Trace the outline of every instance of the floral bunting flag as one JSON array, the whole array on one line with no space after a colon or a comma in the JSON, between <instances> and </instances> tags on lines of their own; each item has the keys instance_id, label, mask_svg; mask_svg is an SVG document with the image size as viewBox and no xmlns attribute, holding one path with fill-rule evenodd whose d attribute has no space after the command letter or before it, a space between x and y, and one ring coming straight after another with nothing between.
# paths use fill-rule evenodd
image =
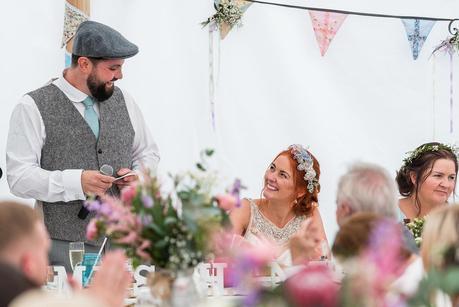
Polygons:
<instances>
[{"instance_id":1,"label":"floral bunting flag","mask_svg":"<svg viewBox=\"0 0 459 307\"><path fill-rule=\"evenodd\" d=\"M315 33L316 39L319 45L321 55L324 56L332 40L348 15L346 14L325 12L321 11L309 11Z\"/></svg>"},{"instance_id":2,"label":"floral bunting flag","mask_svg":"<svg viewBox=\"0 0 459 307\"><path fill-rule=\"evenodd\" d=\"M63 38L62 36L61 48L65 46L73 37L79 25L84 21L88 20L90 18L86 14L76 7L75 7L68 2L65 3L64 23Z\"/></svg>"},{"instance_id":3,"label":"floral bunting flag","mask_svg":"<svg viewBox=\"0 0 459 307\"><path fill-rule=\"evenodd\" d=\"M215 5L219 14L222 8L223 9L222 13L224 13L223 21L219 21L220 37L223 40L227 35L233 27L235 25L239 25L241 17L252 3L242 0L214 0ZM231 5L235 5L234 9L231 9Z\"/></svg>"},{"instance_id":4,"label":"floral bunting flag","mask_svg":"<svg viewBox=\"0 0 459 307\"><path fill-rule=\"evenodd\" d=\"M73 44L73 38L79 25L83 22L89 20L90 6L90 0L66 0L65 3L64 24L62 40L61 44L61 48L65 46L66 47L65 58L65 67L69 67L71 60L71 55Z\"/></svg>"},{"instance_id":5,"label":"floral bunting flag","mask_svg":"<svg viewBox=\"0 0 459 307\"><path fill-rule=\"evenodd\" d=\"M402 23L403 23L406 31L408 40L412 50L412 55L414 60L417 59L421 49L436 21L429 20L409 19L402 19Z\"/></svg>"}]
</instances>

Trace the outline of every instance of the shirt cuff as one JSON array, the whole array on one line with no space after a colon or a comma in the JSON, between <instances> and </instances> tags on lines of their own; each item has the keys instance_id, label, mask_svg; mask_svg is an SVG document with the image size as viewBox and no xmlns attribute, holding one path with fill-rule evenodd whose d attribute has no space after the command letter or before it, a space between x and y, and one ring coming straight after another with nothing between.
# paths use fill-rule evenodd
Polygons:
<instances>
[{"instance_id":1,"label":"shirt cuff","mask_svg":"<svg viewBox=\"0 0 459 307\"><path fill-rule=\"evenodd\" d=\"M81 176L83 170L79 169L69 169L62 172L64 188L64 201L68 202L74 200L85 200L86 198L83 191L81 183Z\"/></svg>"}]
</instances>

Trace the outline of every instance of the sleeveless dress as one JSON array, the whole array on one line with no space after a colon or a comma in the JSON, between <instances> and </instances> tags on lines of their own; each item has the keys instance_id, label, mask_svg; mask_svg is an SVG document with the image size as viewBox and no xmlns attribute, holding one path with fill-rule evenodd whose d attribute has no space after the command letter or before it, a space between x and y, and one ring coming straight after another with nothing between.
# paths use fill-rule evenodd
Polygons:
<instances>
[{"instance_id":1,"label":"sleeveless dress","mask_svg":"<svg viewBox=\"0 0 459 307\"><path fill-rule=\"evenodd\" d=\"M280 252L276 259L272 260L278 263L282 267L288 267L292 265L291 254L289 248L289 240L300 228L302 223L306 218L303 216L296 216L289 221L284 227L280 228L275 225L260 212L259 208L252 199L248 199L250 204L251 212L250 221L244 236L246 241L255 246L263 244L263 240L267 240L274 244L278 248Z\"/></svg>"},{"instance_id":2,"label":"sleeveless dress","mask_svg":"<svg viewBox=\"0 0 459 307\"><path fill-rule=\"evenodd\" d=\"M399 222L403 222L406 217L405 215L401 210L399 206L397 206L397 218Z\"/></svg>"}]
</instances>

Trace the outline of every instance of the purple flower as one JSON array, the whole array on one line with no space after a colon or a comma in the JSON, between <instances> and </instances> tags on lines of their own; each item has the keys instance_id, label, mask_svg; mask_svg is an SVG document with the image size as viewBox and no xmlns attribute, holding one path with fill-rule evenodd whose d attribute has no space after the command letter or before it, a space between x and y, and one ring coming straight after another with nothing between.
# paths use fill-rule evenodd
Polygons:
<instances>
[{"instance_id":1,"label":"purple flower","mask_svg":"<svg viewBox=\"0 0 459 307\"><path fill-rule=\"evenodd\" d=\"M153 199L148 195L143 195L142 198L142 202L145 208L149 208L153 207Z\"/></svg>"},{"instance_id":2,"label":"purple flower","mask_svg":"<svg viewBox=\"0 0 459 307\"><path fill-rule=\"evenodd\" d=\"M240 179L236 179L233 184L232 188L230 190L230 194L236 199L236 203L235 207L239 208L241 206L240 195L240 191L246 187L242 185Z\"/></svg>"},{"instance_id":3,"label":"purple flower","mask_svg":"<svg viewBox=\"0 0 459 307\"><path fill-rule=\"evenodd\" d=\"M152 216L148 215L142 215L140 218L140 223L145 226L150 224L154 221L153 220Z\"/></svg>"},{"instance_id":4,"label":"purple flower","mask_svg":"<svg viewBox=\"0 0 459 307\"><path fill-rule=\"evenodd\" d=\"M105 202L101 204L99 209L98 212L102 215L108 217L110 217L113 211L111 205Z\"/></svg>"},{"instance_id":5,"label":"purple flower","mask_svg":"<svg viewBox=\"0 0 459 307\"><path fill-rule=\"evenodd\" d=\"M98 212L100 209L101 205L100 201L96 200L93 200L89 201L85 201L85 207L90 211L94 211Z\"/></svg>"},{"instance_id":6,"label":"purple flower","mask_svg":"<svg viewBox=\"0 0 459 307\"><path fill-rule=\"evenodd\" d=\"M252 291L246 296L245 297L243 301L243 306L247 307L256 306L258 303L260 299L259 289L255 289Z\"/></svg>"}]
</instances>

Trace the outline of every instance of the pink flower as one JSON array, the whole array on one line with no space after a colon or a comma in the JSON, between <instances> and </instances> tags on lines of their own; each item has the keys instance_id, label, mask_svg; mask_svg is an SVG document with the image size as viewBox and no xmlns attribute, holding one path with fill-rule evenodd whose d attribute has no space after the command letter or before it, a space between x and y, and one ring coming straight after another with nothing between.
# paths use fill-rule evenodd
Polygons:
<instances>
[{"instance_id":1,"label":"pink flower","mask_svg":"<svg viewBox=\"0 0 459 307\"><path fill-rule=\"evenodd\" d=\"M238 198L233 195L229 194L225 194L221 195L217 195L216 198L216 199L218 203L218 206L222 209L226 211L230 211L237 207L238 202Z\"/></svg>"},{"instance_id":2,"label":"pink flower","mask_svg":"<svg viewBox=\"0 0 459 307\"><path fill-rule=\"evenodd\" d=\"M137 193L137 188L136 184L132 184L122 189L121 194L121 199L125 204L130 206L132 203L132 201L135 197Z\"/></svg>"},{"instance_id":3,"label":"pink flower","mask_svg":"<svg viewBox=\"0 0 459 307\"><path fill-rule=\"evenodd\" d=\"M97 220L93 218L93 220L92 218L87 226L86 231L86 236L88 240L95 240L97 236L97 226L96 224Z\"/></svg>"},{"instance_id":4,"label":"pink flower","mask_svg":"<svg viewBox=\"0 0 459 307\"><path fill-rule=\"evenodd\" d=\"M136 254L143 259L148 261L149 260L151 259L150 255L146 252L145 253L145 249L149 248L151 246L151 242L148 240L144 239L140 245L136 250Z\"/></svg>"},{"instance_id":5,"label":"pink flower","mask_svg":"<svg viewBox=\"0 0 459 307\"><path fill-rule=\"evenodd\" d=\"M279 247L275 245L267 239L260 237L257 244L251 244L245 241L241 241L239 247L240 251L238 256L251 263L256 267L261 267L266 265L275 259L280 253Z\"/></svg>"},{"instance_id":6,"label":"pink flower","mask_svg":"<svg viewBox=\"0 0 459 307\"><path fill-rule=\"evenodd\" d=\"M118 239L114 240L116 243L123 244L133 245L136 241L138 239L138 235L136 232L132 231L130 231L127 235Z\"/></svg>"},{"instance_id":7,"label":"pink flower","mask_svg":"<svg viewBox=\"0 0 459 307\"><path fill-rule=\"evenodd\" d=\"M328 267L324 265L316 265L312 266L309 266L299 272L285 282L287 295L294 301L295 305L299 307L304 306L316 306L331 307L338 306L339 294L339 287L333 280L332 274Z\"/></svg>"}]
</instances>

